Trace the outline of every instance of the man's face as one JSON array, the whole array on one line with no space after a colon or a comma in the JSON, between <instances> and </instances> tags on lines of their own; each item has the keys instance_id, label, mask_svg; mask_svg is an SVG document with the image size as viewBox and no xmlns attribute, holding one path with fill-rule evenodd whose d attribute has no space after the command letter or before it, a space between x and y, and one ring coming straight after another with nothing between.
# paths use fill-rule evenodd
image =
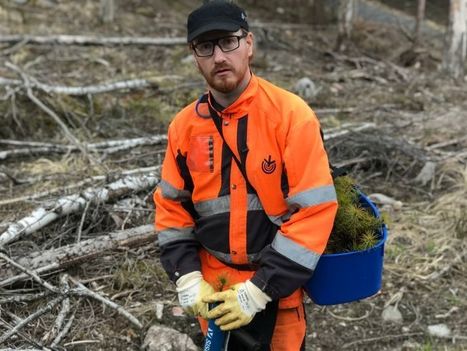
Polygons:
<instances>
[{"instance_id":1,"label":"man's face","mask_svg":"<svg viewBox=\"0 0 467 351\"><path fill-rule=\"evenodd\" d=\"M239 46L237 49L227 52L222 51L219 45L215 45L212 56L202 57L198 56L193 52L197 66L200 72L204 77L211 88L222 93L229 93L235 90L242 81L248 75L249 69L249 61L253 54L253 37L251 33L247 33L244 38L239 39ZM236 32L215 31L207 33L194 40L193 44L198 44L209 40L213 40L233 35L242 36L243 32L240 30Z\"/></svg>"}]
</instances>

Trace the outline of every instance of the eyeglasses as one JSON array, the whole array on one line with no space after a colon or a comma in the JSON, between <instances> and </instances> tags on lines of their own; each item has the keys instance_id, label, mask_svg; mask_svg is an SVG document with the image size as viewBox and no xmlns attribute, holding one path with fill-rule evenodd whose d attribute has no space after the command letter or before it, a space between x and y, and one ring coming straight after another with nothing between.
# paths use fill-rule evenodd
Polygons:
<instances>
[{"instance_id":1,"label":"eyeglasses","mask_svg":"<svg viewBox=\"0 0 467 351\"><path fill-rule=\"evenodd\" d=\"M229 52L235 50L239 47L240 43L240 39L247 37L247 33L243 33L242 35L232 35L210 40L202 41L195 44L190 44L195 53L199 57L208 57L213 55L216 44L220 48L222 52Z\"/></svg>"}]
</instances>

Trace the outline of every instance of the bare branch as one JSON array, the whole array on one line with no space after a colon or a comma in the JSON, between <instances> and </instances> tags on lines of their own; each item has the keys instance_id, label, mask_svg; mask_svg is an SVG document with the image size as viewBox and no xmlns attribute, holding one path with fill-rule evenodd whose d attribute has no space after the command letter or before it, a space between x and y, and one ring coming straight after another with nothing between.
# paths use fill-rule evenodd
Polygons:
<instances>
[{"instance_id":1,"label":"bare branch","mask_svg":"<svg viewBox=\"0 0 467 351\"><path fill-rule=\"evenodd\" d=\"M47 289L55 293L59 293L60 291L58 288L45 281L39 277L36 273L26 268L20 264L16 262L10 258L2 252L0 252L0 258L1 258L6 261L11 265L15 267L29 276L35 281Z\"/></svg>"},{"instance_id":2,"label":"bare branch","mask_svg":"<svg viewBox=\"0 0 467 351\"><path fill-rule=\"evenodd\" d=\"M41 308L18 323L11 329L1 336L0 337L0 345L7 340L16 333L27 324L44 314L51 311L53 308L65 298L65 295L61 295L48 302L45 307Z\"/></svg>"},{"instance_id":3,"label":"bare branch","mask_svg":"<svg viewBox=\"0 0 467 351\"><path fill-rule=\"evenodd\" d=\"M107 299L97 293L92 291L86 287L78 281L72 277L68 278L79 288L69 291L74 295L80 296L91 297L98 301L99 301L106 305L115 310L122 316L126 318L134 325L139 329L143 329L143 326L139 320L126 310L122 307L114 302Z\"/></svg>"}]
</instances>

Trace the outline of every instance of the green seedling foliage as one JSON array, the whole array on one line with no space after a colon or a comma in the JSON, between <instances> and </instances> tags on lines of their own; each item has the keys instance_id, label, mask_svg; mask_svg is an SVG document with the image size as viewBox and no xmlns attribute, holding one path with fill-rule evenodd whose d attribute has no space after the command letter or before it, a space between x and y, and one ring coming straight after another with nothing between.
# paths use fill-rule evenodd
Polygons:
<instances>
[{"instance_id":1,"label":"green seedling foliage","mask_svg":"<svg viewBox=\"0 0 467 351\"><path fill-rule=\"evenodd\" d=\"M369 211L360 205L358 193L356 187L355 182L350 176L342 176L335 179L335 186L337 195L338 209L329 241L325 251L326 254L338 253L363 250L373 247L379 240L378 231L382 224L382 220L373 216Z\"/></svg>"}]
</instances>

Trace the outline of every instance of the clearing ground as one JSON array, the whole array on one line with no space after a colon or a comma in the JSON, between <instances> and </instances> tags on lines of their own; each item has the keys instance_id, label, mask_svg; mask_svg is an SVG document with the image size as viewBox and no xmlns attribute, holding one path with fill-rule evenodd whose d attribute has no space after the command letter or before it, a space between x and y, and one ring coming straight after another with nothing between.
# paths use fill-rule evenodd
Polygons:
<instances>
[{"instance_id":1,"label":"clearing ground","mask_svg":"<svg viewBox=\"0 0 467 351\"><path fill-rule=\"evenodd\" d=\"M467 350L467 137L467 81L455 82L439 70L442 54L442 35L425 34L422 47L413 52L406 30L396 25L372 21L371 14L357 21L352 39L343 52L335 52L336 26L332 23L311 24L312 13L307 1L272 2L240 1L247 8L257 46L253 68L254 73L292 91L298 80L307 77L315 83L316 91L304 96L318 115L327 135L364 125L367 129L329 138L326 145L333 163L346 166L367 194L382 193L402 203L397 205L381 205L391 230L386 246L383 287L376 296L350 304L322 307L307 301L308 325L307 350ZM133 79L145 79L152 83L142 88L113 90L105 93L77 95L50 93L36 87L33 94L56 114L78 140L86 144L164 134L173 114L204 92L204 85L184 45L83 45L33 44L21 42L0 44L0 61L12 64L0 66L0 152L21 149L10 140L69 144L62 127L27 94L22 76L15 70L15 66L39 82L53 86L86 86ZM57 149L41 152L34 148L24 155L0 158L0 232L48 201L93 186L101 186L125 171L160 165L165 145L151 144L109 152L90 152L88 156L72 150ZM184 37L185 18L194 5L190 1L134 0L119 2L115 20L108 24L99 20L98 1L0 1L0 35L15 34L53 35L58 34L146 37ZM178 312L174 288L160 268L157 248L151 243L135 248L120 248L66 269L67 273L124 307L142 322L145 330L152 324L160 323L187 333L201 346L202 339L196 321ZM130 196L124 202L91 204L82 212L64 216L46 227L5 247L8 254L15 258L76 242L77 234L84 241L115 230L153 223L151 188ZM143 334L113 310L91 299L71 297L74 322L57 350L139 350ZM45 290L40 285L25 280L0 288L0 337L22 318L29 316L47 301L47 297L28 302L6 302L6 298L20 294L36 294ZM54 323L59 309L53 309L6 341L1 347L18 348L51 341L44 336ZM66 187L98 175L107 176L71 189ZM53 272L43 279L58 285L59 275ZM432 331L438 324L450 331L443 336ZM27 196L47 191L43 196L34 198ZM163 306L161 318L155 306ZM7 265L0 260L0 271Z\"/></svg>"}]
</instances>

